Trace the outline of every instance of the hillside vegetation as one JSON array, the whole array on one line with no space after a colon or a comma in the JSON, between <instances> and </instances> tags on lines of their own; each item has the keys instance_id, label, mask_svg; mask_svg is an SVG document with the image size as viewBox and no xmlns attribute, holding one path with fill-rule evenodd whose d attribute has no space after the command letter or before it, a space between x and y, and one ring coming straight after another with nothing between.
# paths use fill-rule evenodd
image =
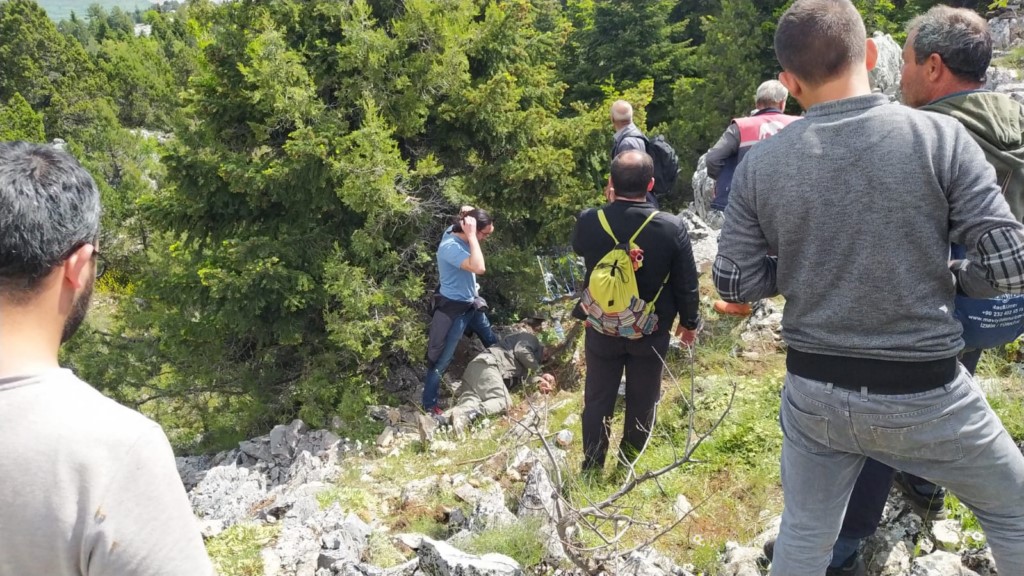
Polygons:
<instances>
[{"instance_id":1,"label":"hillside vegetation","mask_svg":"<svg viewBox=\"0 0 1024 576\"><path fill-rule=\"evenodd\" d=\"M424 354L426 302L436 283L433 254L437 238L458 205L477 204L496 214L498 231L487 244L488 272L480 281L498 320L512 321L534 308L544 289L535 255L564 252L575 213L600 201L611 132L607 106L618 97L633 102L639 126L666 136L679 152L684 173L668 208L680 208L688 194L686 176L732 116L747 112L755 85L778 72L770 49L774 23L787 2L742 0L405 0L269 0L219 3L193 0L172 11L132 14L95 6L56 25L33 0L1 0L0 10L0 138L47 142L60 138L99 180L105 207L102 247L112 261L92 323L65 351L66 361L97 388L161 421L180 450L199 451L227 446L297 416L317 427L336 415L356 427L367 403L385 401L386 384L400 366L418 367ZM856 0L870 28L900 34L902 22L934 1ZM135 18L149 26L150 36L134 36Z\"/></svg>"}]
</instances>

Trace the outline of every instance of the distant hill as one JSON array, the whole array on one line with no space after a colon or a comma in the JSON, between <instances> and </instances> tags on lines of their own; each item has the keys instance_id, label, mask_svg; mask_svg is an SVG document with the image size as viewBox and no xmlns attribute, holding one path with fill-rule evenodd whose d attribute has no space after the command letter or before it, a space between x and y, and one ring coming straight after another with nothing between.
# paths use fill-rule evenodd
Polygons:
<instances>
[{"instance_id":1,"label":"distant hill","mask_svg":"<svg viewBox=\"0 0 1024 576\"><path fill-rule=\"evenodd\" d=\"M137 8L143 11L151 7L153 3L148 0L37 0L53 20L57 21L68 18L73 10L79 16L85 16L89 5L97 3L108 9L119 7L124 10L131 12Z\"/></svg>"}]
</instances>

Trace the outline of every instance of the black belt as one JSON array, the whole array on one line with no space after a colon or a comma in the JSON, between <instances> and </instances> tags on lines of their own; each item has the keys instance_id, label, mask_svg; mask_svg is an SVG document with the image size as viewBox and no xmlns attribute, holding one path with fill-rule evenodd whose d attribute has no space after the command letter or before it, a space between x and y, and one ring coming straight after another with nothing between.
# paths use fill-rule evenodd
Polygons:
<instances>
[{"instance_id":1,"label":"black belt","mask_svg":"<svg viewBox=\"0 0 1024 576\"><path fill-rule=\"evenodd\" d=\"M913 394L930 390L946 385L957 376L958 362L956 356L932 361L908 362L806 353L790 348L787 354L787 370L797 376L832 384L843 389L859 391L866 386L871 393L887 395Z\"/></svg>"}]
</instances>

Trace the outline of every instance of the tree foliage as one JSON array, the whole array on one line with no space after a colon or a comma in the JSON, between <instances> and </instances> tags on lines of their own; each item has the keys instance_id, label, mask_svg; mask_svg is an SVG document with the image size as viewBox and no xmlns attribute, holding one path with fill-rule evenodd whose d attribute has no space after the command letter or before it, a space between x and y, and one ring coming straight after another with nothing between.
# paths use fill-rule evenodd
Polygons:
<instances>
[{"instance_id":1,"label":"tree foliage","mask_svg":"<svg viewBox=\"0 0 1024 576\"><path fill-rule=\"evenodd\" d=\"M749 112L756 84L779 73L771 47L776 20L788 1L720 0L268 0L217 4L203 0L135 15L96 6L55 26L32 0L0 0L0 137L43 141L61 138L98 180L105 206L103 244L114 265L101 286L112 302L66 350L67 358L92 383L159 418L179 444L215 446L297 415L319 425L335 414L355 420L397 365L418 365L423 356L427 304L437 281L434 258L437 239L460 204L476 204L494 213L497 233L485 244L489 272L479 280L497 318L509 318L533 307L543 290L535 254L564 247L578 210L600 203L609 165L609 105L620 97L632 102L639 127L666 134L681 158L683 180L733 117ZM931 0L855 0L870 27L898 35L905 19L935 3ZM138 19L152 27L149 38L133 35Z\"/></svg>"},{"instance_id":2,"label":"tree foliage","mask_svg":"<svg viewBox=\"0 0 1024 576\"><path fill-rule=\"evenodd\" d=\"M21 140L31 142L45 142L45 134L41 114L35 112L25 99L16 91L5 105L0 105L0 141L8 141Z\"/></svg>"}]
</instances>

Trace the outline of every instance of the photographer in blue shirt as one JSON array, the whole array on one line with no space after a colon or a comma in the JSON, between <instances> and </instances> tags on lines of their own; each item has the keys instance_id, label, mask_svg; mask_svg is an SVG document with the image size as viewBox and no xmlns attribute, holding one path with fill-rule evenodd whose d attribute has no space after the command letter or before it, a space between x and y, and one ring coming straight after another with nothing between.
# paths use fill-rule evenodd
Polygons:
<instances>
[{"instance_id":1,"label":"photographer in blue shirt","mask_svg":"<svg viewBox=\"0 0 1024 576\"><path fill-rule=\"evenodd\" d=\"M434 297L433 313L429 332L427 357L428 367L424 382L423 407L428 413L439 415L442 411L438 404L441 379L453 357L457 344L463 333L469 332L477 334L485 348L495 345L497 341L485 312L487 304L478 294L476 275L485 273L485 262L480 243L494 232L492 217L486 211L466 206L461 210L458 222L445 230L437 251L437 258L440 286Z\"/></svg>"}]
</instances>

